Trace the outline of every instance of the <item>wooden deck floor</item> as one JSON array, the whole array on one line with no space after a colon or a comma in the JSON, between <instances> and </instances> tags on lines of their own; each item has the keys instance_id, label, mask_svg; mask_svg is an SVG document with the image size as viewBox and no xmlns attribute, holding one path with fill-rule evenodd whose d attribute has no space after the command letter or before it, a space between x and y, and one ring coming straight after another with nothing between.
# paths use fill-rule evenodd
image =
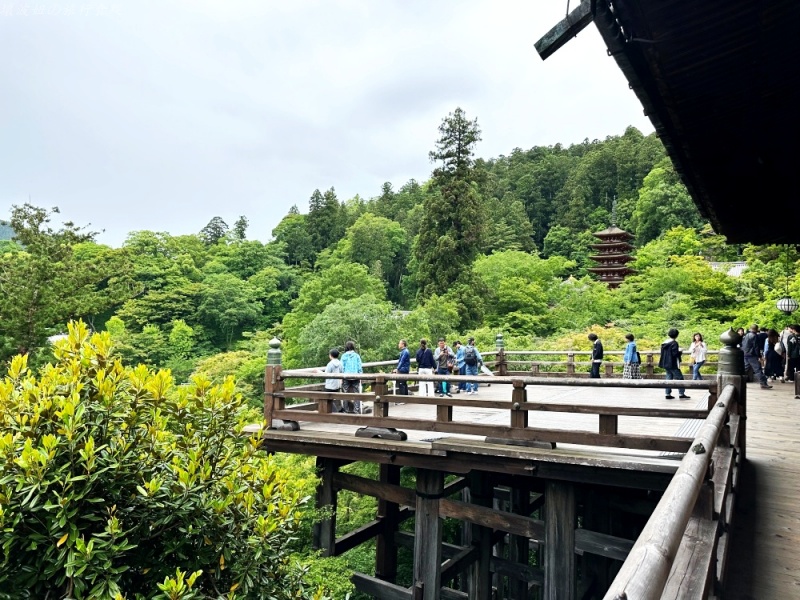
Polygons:
<instances>
[{"instance_id":1,"label":"wooden deck floor","mask_svg":"<svg viewBox=\"0 0 800 600\"><path fill-rule=\"evenodd\" d=\"M794 399L794 385L775 383L773 390L761 390L757 385L748 384L747 461L742 470L728 568L728 583L724 598L735 600L800 599L800 429L797 417L800 406L800 399Z\"/></svg>"}]
</instances>

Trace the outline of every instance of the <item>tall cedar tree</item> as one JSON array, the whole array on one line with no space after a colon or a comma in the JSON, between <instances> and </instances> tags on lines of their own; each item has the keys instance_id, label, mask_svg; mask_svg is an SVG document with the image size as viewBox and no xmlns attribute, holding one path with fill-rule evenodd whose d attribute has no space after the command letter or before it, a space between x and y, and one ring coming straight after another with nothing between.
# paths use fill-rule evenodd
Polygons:
<instances>
[{"instance_id":1,"label":"tall cedar tree","mask_svg":"<svg viewBox=\"0 0 800 600\"><path fill-rule=\"evenodd\" d=\"M430 193L425 196L423 222L416 242L415 253L418 264L418 298L423 299L435 294L442 294L455 284L468 282L472 262L480 252L485 223L484 211L478 191L473 156L474 147L481 138L477 120L468 120L460 107L444 118L439 128L440 137L436 144L436 150L429 152L430 161L442 163L432 174Z\"/></svg>"},{"instance_id":2,"label":"tall cedar tree","mask_svg":"<svg viewBox=\"0 0 800 600\"><path fill-rule=\"evenodd\" d=\"M334 187L322 194L318 189L313 192L309 202L309 211L306 221L307 230L311 238L314 251L318 253L336 242L344 236L344 225L342 208L335 193Z\"/></svg>"},{"instance_id":3,"label":"tall cedar tree","mask_svg":"<svg viewBox=\"0 0 800 600\"><path fill-rule=\"evenodd\" d=\"M227 235L229 228L226 222L219 216L214 216L209 222L200 232L200 236L207 246L211 246L215 245Z\"/></svg>"}]
</instances>

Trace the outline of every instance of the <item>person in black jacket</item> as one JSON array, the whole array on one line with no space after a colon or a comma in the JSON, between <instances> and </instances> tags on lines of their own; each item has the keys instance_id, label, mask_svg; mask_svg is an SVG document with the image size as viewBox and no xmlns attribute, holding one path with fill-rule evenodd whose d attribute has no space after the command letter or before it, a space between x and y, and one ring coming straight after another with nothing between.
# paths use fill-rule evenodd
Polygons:
<instances>
[{"instance_id":1,"label":"person in black jacket","mask_svg":"<svg viewBox=\"0 0 800 600\"><path fill-rule=\"evenodd\" d=\"M668 338L662 343L660 351L659 367L665 369L665 380L683 380L684 378L680 368L680 361L682 353L678 344L677 339L679 332L677 329L673 328L668 331ZM691 398L685 392L685 388L681 387L679 390L679 399L686 399ZM675 398L671 394L672 388L668 386L665 390L665 399L671 399Z\"/></svg>"},{"instance_id":2,"label":"person in black jacket","mask_svg":"<svg viewBox=\"0 0 800 600\"><path fill-rule=\"evenodd\" d=\"M755 379L758 378L762 389L768 389L772 388L762 370L760 360L763 353L764 344L759 335L759 328L757 324L753 324L750 328L750 330L744 337L741 344L741 348L744 354L745 365L751 368Z\"/></svg>"},{"instance_id":3,"label":"person in black jacket","mask_svg":"<svg viewBox=\"0 0 800 600\"><path fill-rule=\"evenodd\" d=\"M432 351L427 346L427 339L420 339L420 346L416 353L416 361L418 369L418 373L422 375L432 375L435 364ZM433 396L433 384L429 381L419 381L419 394L423 396Z\"/></svg>"},{"instance_id":4,"label":"person in black jacket","mask_svg":"<svg viewBox=\"0 0 800 600\"><path fill-rule=\"evenodd\" d=\"M591 357L590 378L600 378L600 368L603 357L603 347L601 342L595 333L590 333L587 338L593 342L592 353Z\"/></svg>"}]
</instances>

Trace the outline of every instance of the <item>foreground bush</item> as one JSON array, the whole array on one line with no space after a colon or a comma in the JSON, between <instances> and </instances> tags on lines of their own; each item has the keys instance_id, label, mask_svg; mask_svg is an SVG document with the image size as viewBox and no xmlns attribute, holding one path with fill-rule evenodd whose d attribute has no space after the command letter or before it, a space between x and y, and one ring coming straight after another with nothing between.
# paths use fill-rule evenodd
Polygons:
<instances>
[{"instance_id":1,"label":"foreground bush","mask_svg":"<svg viewBox=\"0 0 800 600\"><path fill-rule=\"evenodd\" d=\"M131 370L112 358L108 334L90 335L82 323L71 325L68 338L55 347L56 364L46 366L37 377L28 370L25 356L15 356L0 387L0 598L144 599L235 598L324 598L322 589L309 590L303 581L303 570L291 556L292 537L300 525L305 502L296 485L257 448L258 437L241 435L247 409L230 378L218 386L201 377L176 389L168 371L152 372L141 366Z\"/></svg>"}]
</instances>

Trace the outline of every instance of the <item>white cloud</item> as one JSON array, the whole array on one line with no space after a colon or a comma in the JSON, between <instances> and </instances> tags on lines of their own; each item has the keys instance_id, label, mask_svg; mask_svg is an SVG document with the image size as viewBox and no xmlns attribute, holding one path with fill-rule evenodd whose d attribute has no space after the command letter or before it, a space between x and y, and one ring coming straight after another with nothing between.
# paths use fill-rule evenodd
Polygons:
<instances>
[{"instance_id":1,"label":"white cloud","mask_svg":"<svg viewBox=\"0 0 800 600\"><path fill-rule=\"evenodd\" d=\"M231 223L242 213L250 219L250 236L264 240L293 203L304 210L313 189L335 186L340 198L377 195L383 180L400 186L411 177L424 181L432 170L427 158L442 118L458 105L478 120L484 135L477 154L486 157L508 154L512 149L620 135L628 125L653 130L592 25L543 63L532 44L564 15L564 2L494 0L382 2L184 2L168 0L131 3L97 3L112 10L71 15L0 15L0 74L5 88L0 100L0 215L28 199L40 206L60 206L64 219L105 229L98 241L119 245L130 230L149 229L179 234L197 232L216 214Z\"/></svg>"}]
</instances>

